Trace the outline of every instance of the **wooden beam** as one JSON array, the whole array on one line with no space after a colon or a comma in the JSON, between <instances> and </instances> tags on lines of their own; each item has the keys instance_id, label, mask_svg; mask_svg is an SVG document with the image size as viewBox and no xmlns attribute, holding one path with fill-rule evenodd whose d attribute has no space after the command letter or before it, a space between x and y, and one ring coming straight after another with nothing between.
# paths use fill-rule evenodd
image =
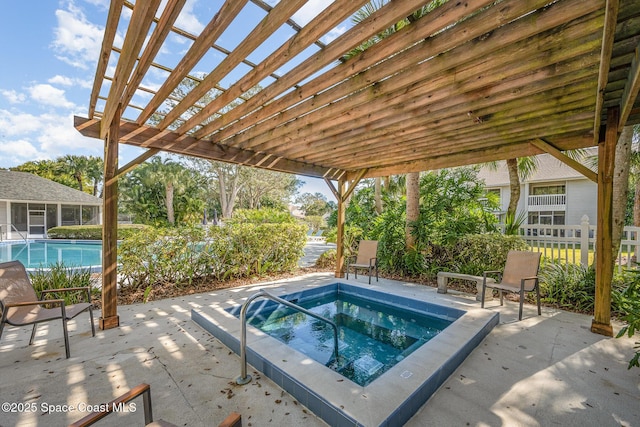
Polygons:
<instances>
[{"instance_id":1,"label":"wooden beam","mask_svg":"<svg viewBox=\"0 0 640 427\"><path fill-rule=\"evenodd\" d=\"M290 0L286 2L280 2L272 9L240 44L228 55L203 79L202 83L195 87L169 112L158 126L161 130L167 128L196 102L206 95L208 91L216 85L257 48L264 42L296 12L305 4L308 0ZM205 109L193 115L177 130L182 134L196 126L206 118L208 109L206 106Z\"/></svg>"},{"instance_id":2,"label":"wooden beam","mask_svg":"<svg viewBox=\"0 0 640 427\"><path fill-rule=\"evenodd\" d=\"M103 239L102 260L102 315L99 321L99 326L102 330L119 327L119 317L117 313L117 248L118 184L117 179L113 179L117 173L118 165L119 127L121 109L119 105L114 112L114 117L109 128L105 142L104 167L104 175L105 183L103 191L103 230L102 235Z\"/></svg>"},{"instance_id":3,"label":"wooden beam","mask_svg":"<svg viewBox=\"0 0 640 427\"><path fill-rule=\"evenodd\" d=\"M227 28L246 4L249 0L226 0L218 12L207 25L162 85L155 95L149 102L136 121L139 125L143 125L155 111L173 91L207 52L211 46Z\"/></svg>"},{"instance_id":4,"label":"wooden beam","mask_svg":"<svg viewBox=\"0 0 640 427\"><path fill-rule=\"evenodd\" d=\"M363 178L369 178L438 169L484 163L496 160L504 160L515 157L526 157L544 153L540 149L534 146L527 141L504 143L498 140L494 145L482 147L467 151L458 151L432 157L427 156L411 161L399 162L381 167L370 167ZM588 147L592 142L591 132L583 134L574 134L563 143L562 149L565 150ZM355 178L355 172L348 172L347 179ZM557 142L553 145L559 146Z\"/></svg>"},{"instance_id":5,"label":"wooden beam","mask_svg":"<svg viewBox=\"0 0 640 427\"><path fill-rule=\"evenodd\" d=\"M344 254L344 232L346 213L346 198L344 197L346 181L345 179L338 180L337 197L338 202L337 213L337 225L336 248L336 266L335 277L340 278L344 277L344 267L345 263Z\"/></svg>"},{"instance_id":6,"label":"wooden beam","mask_svg":"<svg viewBox=\"0 0 640 427\"><path fill-rule=\"evenodd\" d=\"M271 158L271 154L260 153L224 146L201 140L185 135L179 135L170 131L163 131L147 126L139 126L135 123L123 121L120 125L120 143L147 148L155 148L163 151L242 165L259 167L263 169L267 169L313 177L337 179L343 175L344 171L334 168L330 168L273 156L274 160L267 165L262 164L266 156ZM100 120L90 120L76 116L74 120L75 126L84 136L98 138L101 125Z\"/></svg>"},{"instance_id":7,"label":"wooden beam","mask_svg":"<svg viewBox=\"0 0 640 427\"><path fill-rule=\"evenodd\" d=\"M381 8L369 17L334 40L324 49L312 55L273 83L256 94L245 103L236 107L224 114L231 121L237 120L265 104L314 73L342 57L346 53L382 31L390 27L414 12L424 5L424 0L394 0ZM215 118L206 127L220 128L219 118Z\"/></svg>"},{"instance_id":8,"label":"wooden beam","mask_svg":"<svg viewBox=\"0 0 640 427\"><path fill-rule=\"evenodd\" d=\"M186 0L169 0L164 8L162 15L153 32L140 59L123 96L122 103L126 107L135 94L136 91L161 48L173 25L185 4ZM145 109L141 108L142 112Z\"/></svg>"},{"instance_id":9,"label":"wooden beam","mask_svg":"<svg viewBox=\"0 0 640 427\"><path fill-rule=\"evenodd\" d=\"M528 3L518 2L507 8L504 16L503 9L489 8L487 12L477 15L407 49L400 49L392 36L369 49L362 56L369 55L369 51L389 44L402 52L384 61L376 55L377 62L349 80L345 74L353 67L360 68L359 56L338 66L328 78L318 78L299 89L263 107L237 123L213 135L214 140L246 148L266 143L265 132L275 129L269 136L272 140L283 141L277 135L311 124L316 125L328 123L328 117L344 114L344 119L351 122L351 114L365 114L378 108L361 108L374 103L384 105L392 90L399 97L395 104L417 93L419 87L442 88L450 92L468 78L475 87L487 86L497 75L513 77L516 73L513 68L531 70L531 63L549 63L548 51L543 57L541 52L557 46L554 56L575 57L574 51L583 51L590 46L583 41L569 43L554 31L544 35L539 33L555 28L569 12L574 19L591 10L598 14L599 1L590 1L575 8L575 2L556 3L547 10L537 12L502 27L472 43L463 43L486 33L497 19L516 19L532 6ZM583 37L590 32L589 26L600 25L601 17L580 29L574 22L567 31L568 35L578 31ZM434 26L420 25L431 20L419 20L406 28L434 30ZM507 47L513 54L503 53L487 60L488 55ZM342 78L339 84L324 90L334 79L334 73ZM235 112L230 111L216 121L223 123ZM253 122L261 122L253 128L238 132ZM515 61L512 57L519 55L527 60ZM303 120L293 120L311 111ZM534 35L535 39L527 41L526 37ZM470 75L481 76L472 81ZM599 45L599 41L593 41L594 48ZM452 49L442 54L442 48ZM548 69L547 76L555 71ZM206 129L211 130L215 121ZM393 74L393 79L385 79ZM250 146L245 145L250 140Z\"/></svg>"},{"instance_id":10,"label":"wooden beam","mask_svg":"<svg viewBox=\"0 0 640 427\"><path fill-rule=\"evenodd\" d=\"M568 112L591 104L590 99L584 100L579 98L584 95L584 91L571 93L565 96L563 92L567 89L571 90L575 86L567 84L564 89L548 90L539 94L534 94L535 89L530 86L521 88L526 104L519 98L508 102L513 84L507 84L503 95L499 93L495 96L478 96L478 100L465 102L464 99L474 99L473 92L464 97L450 97L437 104L438 109L433 111L423 106L423 100L408 100L409 107L402 105L394 110L397 114L375 111L366 117L356 118L351 122L353 127L347 132L338 133L334 128L319 129L315 134L297 139L297 144L279 152L288 157L298 157L305 161L312 162L330 153L333 157L340 156L345 149L352 151L365 144L363 155L375 157L389 153L388 140L402 138L405 143L395 145L391 151L419 148L410 142L412 134L422 137L429 135L450 139L452 143L465 135L495 129L499 126L510 126L516 129L529 120L545 120L549 134L555 125L561 124ZM537 100L541 101L534 104L540 108L532 110L530 105ZM567 102L560 106L555 99L560 99ZM440 99L439 95L431 94L433 98ZM425 110L429 112L428 119L425 119ZM478 90L481 94L489 91ZM476 120L477 116L486 118ZM439 148L448 149L439 144ZM554 117L553 122L547 117ZM468 115L471 110L474 114ZM476 107L471 109L464 107Z\"/></svg>"},{"instance_id":11,"label":"wooden beam","mask_svg":"<svg viewBox=\"0 0 640 427\"><path fill-rule=\"evenodd\" d=\"M296 34L288 40L257 66L235 83L227 90L208 104L206 108L199 112L196 121L201 121L205 118L217 112L247 91L247 88L252 88L259 84L265 77L271 74L309 46L313 44L330 30L336 27L353 13L360 8L364 1L338 0L332 3ZM201 138L207 136L207 125L193 134L196 138ZM191 127L185 123L186 128Z\"/></svg>"},{"instance_id":12,"label":"wooden beam","mask_svg":"<svg viewBox=\"0 0 640 427\"><path fill-rule=\"evenodd\" d=\"M640 89L640 43L635 47L634 55L623 92L620 104L620 121L618 125L620 131L626 124L634 105Z\"/></svg>"},{"instance_id":13,"label":"wooden beam","mask_svg":"<svg viewBox=\"0 0 640 427\"><path fill-rule=\"evenodd\" d=\"M111 47L115 38L116 33L124 1L125 0L113 0L110 3L100 54L97 64L92 91L90 96L88 117L92 119L94 118L96 104L98 99L104 76L109 60L111 51Z\"/></svg>"},{"instance_id":14,"label":"wooden beam","mask_svg":"<svg viewBox=\"0 0 640 427\"><path fill-rule=\"evenodd\" d=\"M337 190L333 184L332 181L326 178L324 178L324 180L327 185L332 193L336 199L337 200L341 199L340 198L340 196Z\"/></svg>"},{"instance_id":15,"label":"wooden beam","mask_svg":"<svg viewBox=\"0 0 640 427\"><path fill-rule=\"evenodd\" d=\"M356 186L365 175L367 173L367 169L363 169L361 170L356 172L354 177L349 181L349 187L345 193L344 196L345 201L348 200L354 191Z\"/></svg>"},{"instance_id":16,"label":"wooden beam","mask_svg":"<svg viewBox=\"0 0 640 427\"><path fill-rule=\"evenodd\" d=\"M563 70L564 62L590 54L600 43L592 36L587 25L573 25L566 31L572 31L577 40L567 41L552 33L532 35L532 28L548 28L546 24L551 25L554 8L539 14L534 14L525 21L517 23L513 33L507 28L498 29L489 37L472 45L465 45L413 67L408 67L394 77L369 86L362 83L360 78L345 82L285 112L223 142L228 145L257 150L268 150L287 144L290 140L299 141L307 135L317 135L322 128L342 129L355 129L354 120L360 119L365 123L374 123L383 115L394 115L399 119L404 118L400 111L431 105L431 110L438 110L439 101L448 102L451 97L461 104L469 102L469 92L478 91L478 98L482 99L483 94L503 90L494 88L503 84L507 86L511 80L518 80L521 85L505 95L509 99L520 98L520 92L529 90L534 81L526 82L527 77L519 74L529 74L529 78L543 79L559 72L571 81L571 74ZM509 44L511 34L531 35L532 40ZM502 54L486 61L486 54L502 48ZM402 61L402 58L393 58L377 67L393 67L394 61ZM541 64L539 73L530 74L533 62ZM596 13L589 22L595 26L599 21ZM548 66L551 57L554 64L560 64L556 70ZM376 79L367 76L364 72L362 76L365 82ZM296 114L312 112L293 121ZM428 49L424 53L431 57L436 53ZM529 20L536 23L536 27L529 25ZM564 86L560 80L556 79L560 86Z\"/></svg>"},{"instance_id":17,"label":"wooden beam","mask_svg":"<svg viewBox=\"0 0 640 427\"><path fill-rule=\"evenodd\" d=\"M613 256L612 237L613 182L615 154L618 137L619 107L608 108L605 136L605 140L599 144L598 157L598 184L596 246L596 282L594 312L591 328L592 332L607 336L613 336L610 314L611 310L611 285L613 273L614 260Z\"/></svg>"},{"instance_id":18,"label":"wooden beam","mask_svg":"<svg viewBox=\"0 0 640 427\"><path fill-rule=\"evenodd\" d=\"M597 95L593 130L594 136L594 146L599 142L599 134L603 104L604 104L604 94L608 79L615 36L619 6L619 0L606 0L602 40L602 45L600 57L600 66L598 82Z\"/></svg>"},{"instance_id":19,"label":"wooden beam","mask_svg":"<svg viewBox=\"0 0 640 427\"><path fill-rule=\"evenodd\" d=\"M531 140L532 144L549 154L550 154L559 160L575 170L581 173L593 182L598 183L598 174L593 171L582 164L564 154L559 150L551 144L546 141L542 139Z\"/></svg>"},{"instance_id":20,"label":"wooden beam","mask_svg":"<svg viewBox=\"0 0 640 427\"><path fill-rule=\"evenodd\" d=\"M157 148L147 149L146 151L117 170L115 174L109 181L105 181L105 186L107 183L110 184L120 178L120 177L128 172L154 155L160 152L161 150Z\"/></svg>"},{"instance_id":21,"label":"wooden beam","mask_svg":"<svg viewBox=\"0 0 640 427\"><path fill-rule=\"evenodd\" d=\"M117 109L122 108L121 104L122 98L133 69L137 61L138 55L147 35L155 14L161 1L159 0L150 0L137 3L133 11L130 23L128 27L121 54L116 66L114 77L109 92L102 117L102 120L109 126L105 126L102 130L101 139L104 139L109 128L112 120L119 121L119 118L115 119L115 113Z\"/></svg>"}]
</instances>

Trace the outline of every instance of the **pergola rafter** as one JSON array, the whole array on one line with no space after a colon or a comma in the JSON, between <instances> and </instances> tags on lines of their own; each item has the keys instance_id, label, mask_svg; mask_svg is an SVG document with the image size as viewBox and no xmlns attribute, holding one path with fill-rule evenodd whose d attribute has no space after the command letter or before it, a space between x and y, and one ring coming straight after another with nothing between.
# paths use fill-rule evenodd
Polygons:
<instances>
[{"instance_id":1,"label":"pergola rafter","mask_svg":"<svg viewBox=\"0 0 640 427\"><path fill-rule=\"evenodd\" d=\"M176 26L185 0L169 0L160 11L160 0L130 2L115 0L110 5L87 118L76 117L75 126L82 134L106 140L105 171L109 209L105 209L105 227L115 227L113 204L118 177L157 152L163 151L326 179L338 202L338 221L344 221L344 202L360 179L550 153L599 183L599 246L610 244L610 179L617 136L625 125L640 124L640 3L634 0L520 0L447 2L357 54L353 50L429 3L422 0L394 0L335 38L324 38L367 1L336 0L305 25L298 25L292 16L307 3L301 0L282 0L272 7L261 0L227 0L208 17L198 17L208 23L198 35ZM592 330L610 334L609 301L612 255L599 249L596 312ZM223 48L220 38L249 9L265 13L232 50ZM105 264L103 305L112 318L102 321L106 328L118 323L112 308L115 283L113 250ZM174 68L164 65L160 53L171 32L192 43ZM567 150L597 146L602 154L598 172L593 172L561 153ZM119 142L149 150L119 169L116 146ZM143 81L157 68L167 73L156 91ZM282 27L295 32L289 39L268 44ZM119 25L128 26L122 47L113 46ZM113 78L105 74L113 51L118 55ZM123 7L133 10L128 24L121 19ZM204 58L213 62L210 70L197 68ZM247 59L260 49L258 62ZM177 87L186 92L183 98L175 95Z\"/></svg>"}]
</instances>

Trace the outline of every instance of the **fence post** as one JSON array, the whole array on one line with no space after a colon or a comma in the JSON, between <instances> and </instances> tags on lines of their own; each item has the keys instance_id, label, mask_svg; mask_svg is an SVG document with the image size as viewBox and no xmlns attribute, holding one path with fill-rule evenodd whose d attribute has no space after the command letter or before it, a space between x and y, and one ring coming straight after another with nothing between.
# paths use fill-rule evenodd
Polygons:
<instances>
[{"instance_id":1,"label":"fence post","mask_svg":"<svg viewBox=\"0 0 640 427\"><path fill-rule=\"evenodd\" d=\"M589 233L590 229L589 218L586 214L581 217L580 231L581 229L580 236L581 262L582 267L588 267L589 245Z\"/></svg>"}]
</instances>

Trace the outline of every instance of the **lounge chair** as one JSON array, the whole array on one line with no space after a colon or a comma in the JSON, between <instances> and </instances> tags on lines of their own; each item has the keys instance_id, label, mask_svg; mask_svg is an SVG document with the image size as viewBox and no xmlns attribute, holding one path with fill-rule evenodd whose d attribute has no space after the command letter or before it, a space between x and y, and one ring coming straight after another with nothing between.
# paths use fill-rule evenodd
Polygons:
<instances>
[{"instance_id":1,"label":"lounge chair","mask_svg":"<svg viewBox=\"0 0 640 427\"><path fill-rule=\"evenodd\" d=\"M357 255L353 255L347 258L346 274L346 278L349 279L349 272L350 268L353 268L355 277L357 280L357 269L366 269L368 272L369 280L369 284L371 284L371 273L375 270L376 281L378 281L378 268L377 251L378 241L364 240L359 242Z\"/></svg>"},{"instance_id":2,"label":"lounge chair","mask_svg":"<svg viewBox=\"0 0 640 427\"><path fill-rule=\"evenodd\" d=\"M143 383L133 388L105 405L97 405L103 410L93 412L68 426L69 427L86 427L92 425L105 417L111 413L118 410L137 397L143 394L144 416L145 427L176 427L176 425L163 420L153 421L152 405L151 400L150 385ZM232 412L218 427L241 427L241 417L239 413ZM129 421L126 425L132 425Z\"/></svg>"},{"instance_id":3,"label":"lounge chair","mask_svg":"<svg viewBox=\"0 0 640 427\"><path fill-rule=\"evenodd\" d=\"M512 251L508 251L504 272L496 271L486 271L483 275L483 282L481 306L484 309L485 288L492 288L498 289L500 294L500 305L503 306L503 292L514 292L519 293L519 320L522 320L523 305L525 292L531 292L536 291L537 297L538 315L541 315L540 295L538 275L541 254L536 252L520 251ZM494 284L487 280L488 274L495 274L496 272L499 276Z\"/></svg>"},{"instance_id":4,"label":"lounge chair","mask_svg":"<svg viewBox=\"0 0 640 427\"><path fill-rule=\"evenodd\" d=\"M61 319L65 343L66 357L70 358L70 351L67 327L67 321L74 318L82 312L88 311L91 323L92 335L95 336L95 329L89 287L80 287L46 290L42 291L42 298L38 299L23 264L18 261L0 263L0 311L1 309L0 334L0 339L5 323L14 326L22 326L34 324L29 344L32 345L38 323ZM71 291L86 291L87 302L70 305L66 305L63 299L45 299L48 294L54 292L69 292Z\"/></svg>"}]
</instances>

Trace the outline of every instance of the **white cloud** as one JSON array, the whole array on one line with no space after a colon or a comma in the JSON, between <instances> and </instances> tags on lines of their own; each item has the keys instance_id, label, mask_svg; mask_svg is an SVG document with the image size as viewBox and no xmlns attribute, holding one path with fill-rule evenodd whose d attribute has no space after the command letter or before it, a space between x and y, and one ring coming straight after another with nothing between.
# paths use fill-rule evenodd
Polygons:
<instances>
[{"instance_id":1,"label":"white cloud","mask_svg":"<svg viewBox=\"0 0 640 427\"><path fill-rule=\"evenodd\" d=\"M103 146L101 140L84 137L73 127L73 115L44 114L37 116L31 114L11 112L7 110L0 110L0 167L6 167L15 166L30 160L51 159L68 154L91 155L101 156L103 152Z\"/></svg>"},{"instance_id":2,"label":"white cloud","mask_svg":"<svg viewBox=\"0 0 640 427\"><path fill-rule=\"evenodd\" d=\"M48 158L45 153L41 152L28 141L23 139L7 141L0 141L0 167L12 167L29 161L40 160Z\"/></svg>"},{"instance_id":3,"label":"white cloud","mask_svg":"<svg viewBox=\"0 0 640 427\"><path fill-rule=\"evenodd\" d=\"M327 44L331 43L331 42L339 37L343 34L348 30L347 26L339 26L333 29L322 38L322 41Z\"/></svg>"},{"instance_id":4,"label":"white cloud","mask_svg":"<svg viewBox=\"0 0 640 427\"><path fill-rule=\"evenodd\" d=\"M198 0L187 0L185 4L176 21L176 26L186 31L197 35L201 33L205 26L204 24L199 21L196 15L193 10Z\"/></svg>"},{"instance_id":5,"label":"white cloud","mask_svg":"<svg viewBox=\"0 0 640 427\"><path fill-rule=\"evenodd\" d=\"M52 158L71 153L83 155L95 155L102 156L104 147L101 140L82 136L73 126L73 115L64 116L54 115L42 115L41 118L47 124L39 133L36 139L40 144L41 151L48 153Z\"/></svg>"},{"instance_id":6,"label":"white cloud","mask_svg":"<svg viewBox=\"0 0 640 427\"><path fill-rule=\"evenodd\" d=\"M60 85L69 87L74 86L79 86L83 88L92 88L92 81L85 79L73 78L57 75L47 80L48 83Z\"/></svg>"},{"instance_id":7,"label":"white cloud","mask_svg":"<svg viewBox=\"0 0 640 427\"><path fill-rule=\"evenodd\" d=\"M1 90L0 93L12 104L16 104L24 102L26 100L26 96L22 93L18 93L17 91L13 90Z\"/></svg>"},{"instance_id":8,"label":"white cloud","mask_svg":"<svg viewBox=\"0 0 640 427\"><path fill-rule=\"evenodd\" d=\"M0 123L1 135L2 137L11 136L22 136L40 130L43 125L37 116L26 113L14 113L7 110L0 110Z\"/></svg>"},{"instance_id":9,"label":"white cloud","mask_svg":"<svg viewBox=\"0 0 640 427\"><path fill-rule=\"evenodd\" d=\"M64 76L58 75L57 75L53 77L49 79L48 78L48 83L55 84L57 84L65 86L72 86L73 84L73 79Z\"/></svg>"},{"instance_id":10,"label":"white cloud","mask_svg":"<svg viewBox=\"0 0 640 427\"><path fill-rule=\"evenodd\" d=\"M90 68L89 65L96 62L100 52L103 34L103 29L88 21L83 12L72 3L68 3L68 10L56 9L57 26L54 30L55 38L53 42L53 46L57 53L57 57L61 60L73 66L84 69Z\"/></svg>"},{"instance_id":11,"label":"white cloud","mask_svg":"<svg viewBox=\"0 0 640 427\"><path fill-rule=\"evenodd\" d=\"M331 4L333 0L329 1L325 0L309 0L301 9L292 16L292 20L302 26L306 25L308 23Z\"/></svg>"},{"instance_id":12,"label":"white cloud","mask_svg":"<svg viewBox=\"0 0 640 427\"><path fill-rule=\"evenodd\" d=\"M66 99L64 90L56 88L48 84L37 84L28 88L32 99L42 104L58 107L69 108L73 108L76 104Z\"/></svg>"}]
</instances>

